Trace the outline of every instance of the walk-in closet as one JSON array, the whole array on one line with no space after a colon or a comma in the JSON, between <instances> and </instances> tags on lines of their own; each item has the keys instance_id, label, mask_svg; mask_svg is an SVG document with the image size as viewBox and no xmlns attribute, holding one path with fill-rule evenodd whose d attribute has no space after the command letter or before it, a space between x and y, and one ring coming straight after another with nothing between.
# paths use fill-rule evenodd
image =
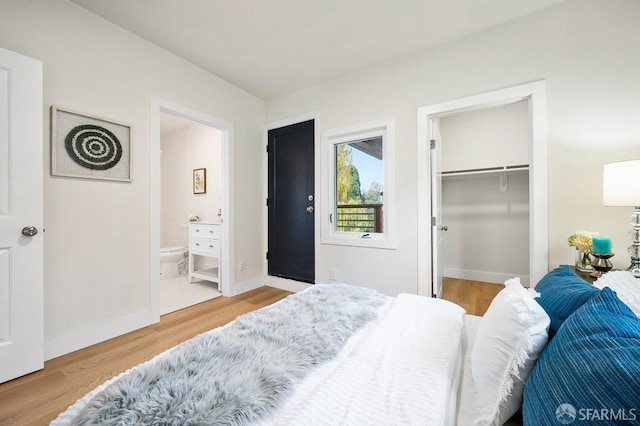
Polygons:
<instances>
[{"instance_id":1,"label":"walk-in closet","mask_svg":"<svg viewBox=\"0 0 640 426\"><path fill-rule=\"evenodd\" d=\"M530 196L529 173L531 141L530 116L528 99L506 105L461 112L440 117L439 124L442 152L442 225L441 256L442 276L469 280L502 283L508 278L519 276L526 286L529 282L530 260Z\"/></svg>"}]
</instances>

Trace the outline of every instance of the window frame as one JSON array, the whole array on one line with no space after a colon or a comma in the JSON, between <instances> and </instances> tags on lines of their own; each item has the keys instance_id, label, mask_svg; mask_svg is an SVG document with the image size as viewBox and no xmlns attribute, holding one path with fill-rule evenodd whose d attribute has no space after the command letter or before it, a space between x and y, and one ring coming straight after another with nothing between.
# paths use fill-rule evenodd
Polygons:
<instances>
[{"instance_id":1,"label":"window frame","mask_svg":"<svg viewBox=\"0 0 640 426\"><path fill-rule=\"evenodd\" d=\"M322 212L322 243L326 244L389 249L396 249L396 222L395 151L395 118L386 118L322 132L322 169L326 174L322 180L324 201ZM382 158L384 194L383 203L383 233L339 232L335 229L336 201L336 161L335 154L337 145L377 137L382 137Z\"/></svg>"}]
</instances>

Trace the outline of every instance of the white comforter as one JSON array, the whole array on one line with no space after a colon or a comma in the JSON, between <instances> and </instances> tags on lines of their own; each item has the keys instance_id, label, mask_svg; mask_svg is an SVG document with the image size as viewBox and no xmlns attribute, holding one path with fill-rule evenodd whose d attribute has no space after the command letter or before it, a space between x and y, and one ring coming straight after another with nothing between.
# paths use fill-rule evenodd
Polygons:
<instances>
[{"instance_id":1,"label":"white comforter","mask_svg":"<svg viewBox=\"0 0 640 426\"><path fill-rule=\"evenodd\" d=\"M380 319L369 325L352 337L337 357L311 373L282 408L261 424L286 425L398 425L454 425L456 420L456 406L461 364L464 310L457 305L446 301L401 293L385 307Z\"/></svg>"},{"instance_id":2,"label":"white comforter","mask_svg":"<svg viewBox=\"0 0 640 426\"><path fill-rule=\"evenodd\" d=\"M610 271L596 280L593 285L600 289L608 287L616 292L620 300L627 304L636 315L640 317L640 292L638 292L638 287L640 284L640 279L634 277L632 273L628 271Z\"/></svg>"}]
</instances>

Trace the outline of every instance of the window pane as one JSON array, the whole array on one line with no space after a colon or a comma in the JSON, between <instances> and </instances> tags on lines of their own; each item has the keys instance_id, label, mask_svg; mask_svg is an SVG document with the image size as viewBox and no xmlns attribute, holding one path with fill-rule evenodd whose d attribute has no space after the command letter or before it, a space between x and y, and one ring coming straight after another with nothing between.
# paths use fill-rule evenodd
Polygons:
<instances>
[{"instance_id":1,"label":"window pane","mask_svg":"<svg viewBox=\"0 0 640 426\"><path fill-rule=\"evenodd\" d=\"M382 136L374 138L335 144L336 195L335 232L383 233L383 186L384 182Z\"/></svg>"}]
</instances>

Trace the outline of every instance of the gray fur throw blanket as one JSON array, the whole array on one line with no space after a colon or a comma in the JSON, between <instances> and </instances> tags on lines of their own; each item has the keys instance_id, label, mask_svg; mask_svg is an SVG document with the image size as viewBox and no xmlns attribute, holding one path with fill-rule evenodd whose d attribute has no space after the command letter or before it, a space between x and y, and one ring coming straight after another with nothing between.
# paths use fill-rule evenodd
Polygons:
<instances>
[{"instance_id":1,"label":"gray fur throw blanket","mask_svg":"<svg viewBox=\"0 0 640 426\"><path fill-rule=\"evenodd\" d=\"M228 325L197 336L124 373L96 395L70 419L74 405L51 424L93 425L244 425L267 417L289 395L294 387L316 366L334 357L357 330L377 317L377 308L385 302L386 297L374 290L341 284L329 284L315 286L262 309L241 316Z\"/></svg>"}]
</instances>

